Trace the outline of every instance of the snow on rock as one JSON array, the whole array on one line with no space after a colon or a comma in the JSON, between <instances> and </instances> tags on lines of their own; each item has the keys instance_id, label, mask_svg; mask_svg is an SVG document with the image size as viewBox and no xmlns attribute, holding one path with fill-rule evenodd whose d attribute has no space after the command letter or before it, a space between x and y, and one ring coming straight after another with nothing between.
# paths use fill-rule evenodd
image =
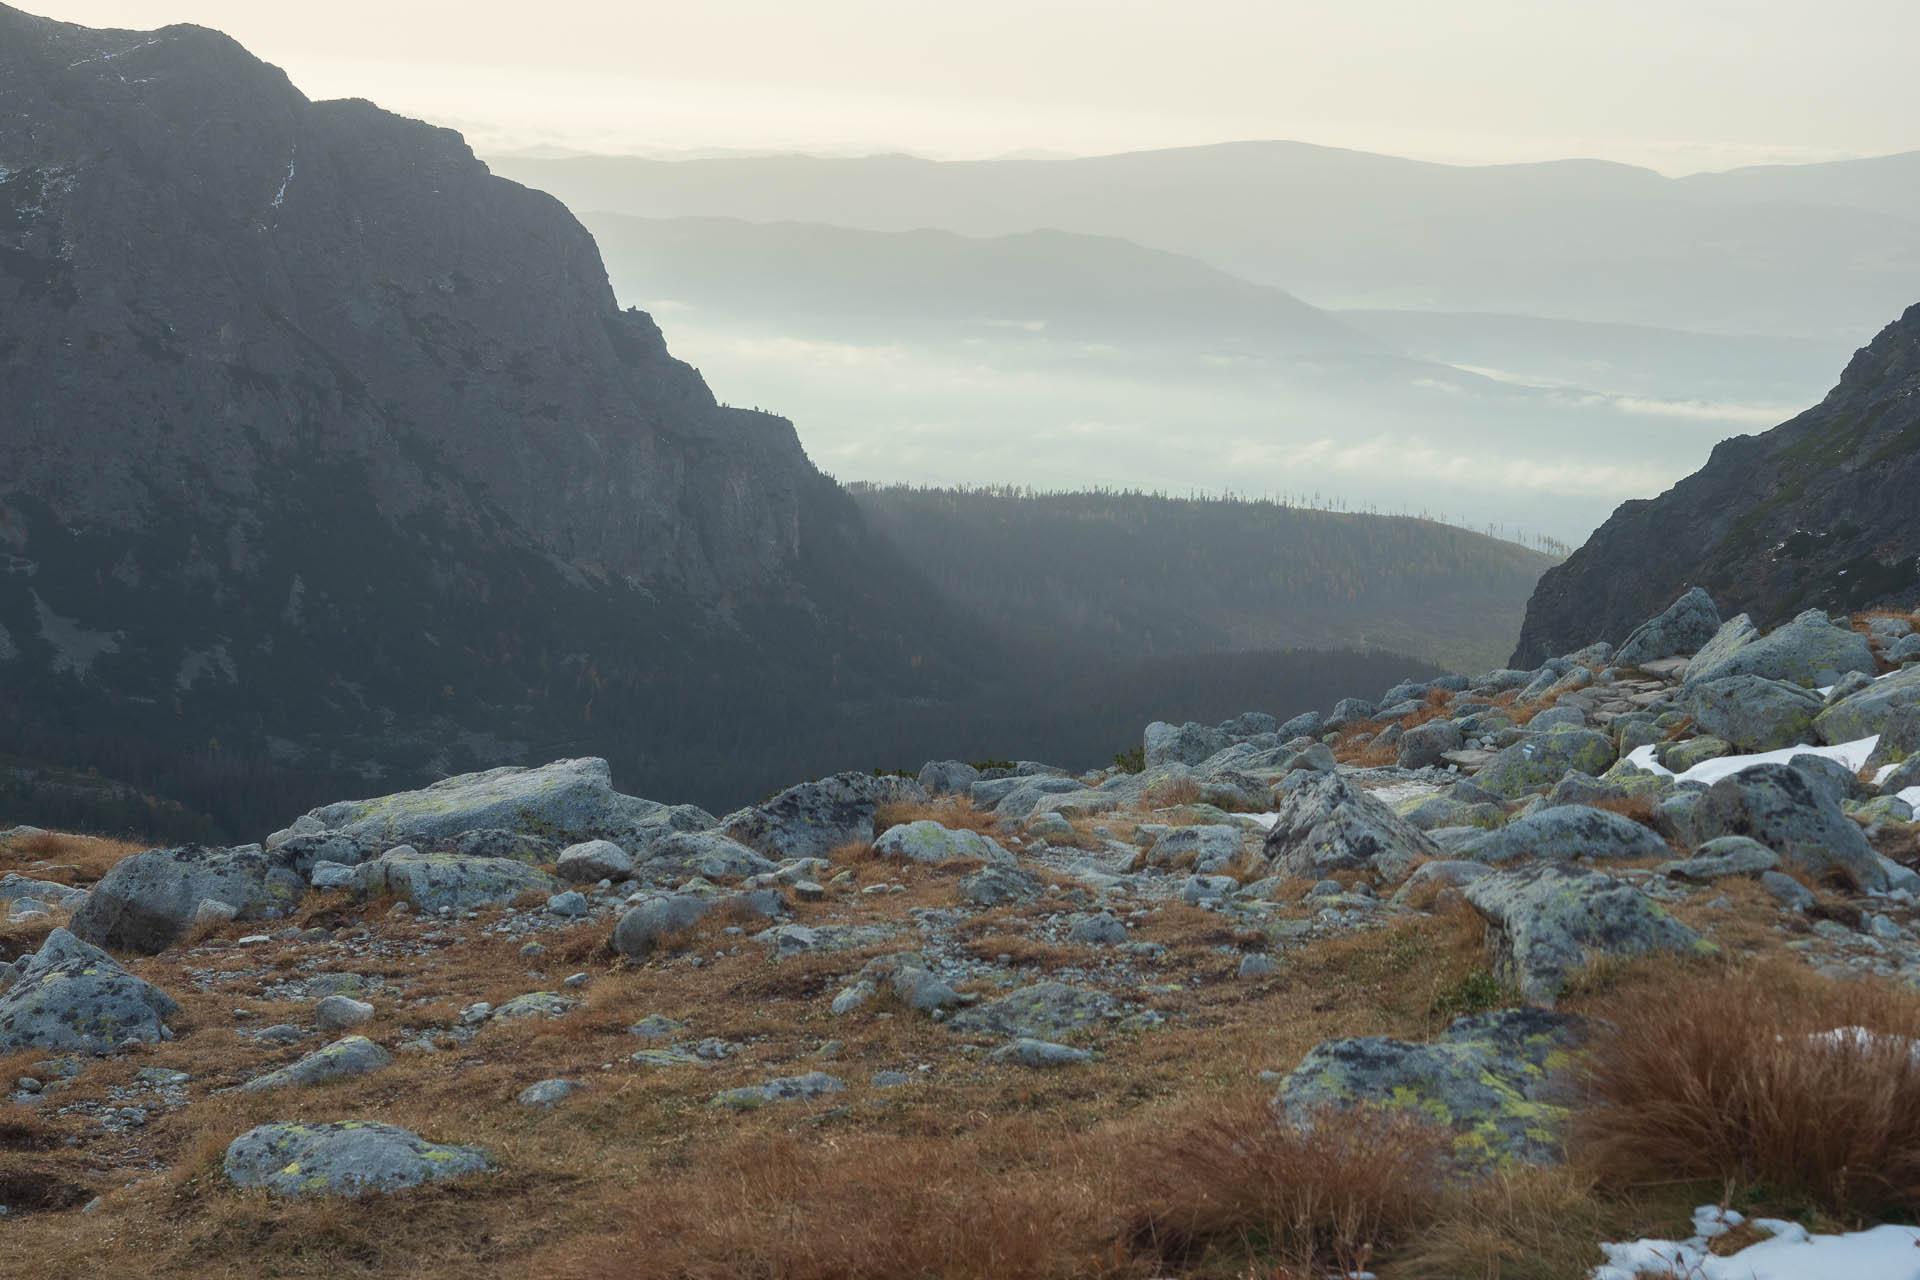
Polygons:
<instances>
[{"instance_id":1,"label":"snow on rock","mask_svg":"<svg viewBox=\"0 0 1920 1280\"><path fill-rule=\"evenodd\" d=\"M1600 1246L1608 1261L1589 1272L1589 1280L1635 1280L1647 1276L1682 1276L1690 1280L1920 1280L1920 1227L1886 1225L1843 1235L1813 1235L1797 1223L1776 1219L1753 1219L1752 1226L1773 1236L1727 1257L1716 1256L1708 1249L1709 1241L1746 1221L1740 1213L1702 1205L1694 1214L1695 1235L1684 1241L1645 1240Z\"/></svg>"},{"instance_id":2,"label":"snow on rock","mask_svg":"<svg viewBox=\"0 0 1920 1280\"><path fill-rule=\"evenodd\" d=\"M1833 746L1795 746L1769 752L1726 756L1703 762L1677 775L1653 758L1657 743L1637 747L1627 755L1627 761L1641 770L1681 781L1692 781L1707 785L1763 764L1789 764L1795 757L1809 755L1835 760L1854 773L1861 769L1878 744L1879 735L1869 737Z\"/></svg>"}]
</instances>

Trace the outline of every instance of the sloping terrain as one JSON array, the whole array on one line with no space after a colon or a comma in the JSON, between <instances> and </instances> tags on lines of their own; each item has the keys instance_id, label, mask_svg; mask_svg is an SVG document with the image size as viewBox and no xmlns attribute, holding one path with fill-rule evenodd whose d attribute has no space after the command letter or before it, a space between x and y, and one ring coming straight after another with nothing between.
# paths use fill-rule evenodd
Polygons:
<instances>
[{"instance_id":1,"label":"sloping terrain","mask_svg":"<svg viewBox=\"0 0 1920 1280\"><path fill-rule=\"evenodd\" d=\"M1822 403L1763 435L1735 437L1718 445L1706 465L1656 499L1627 502L1572 557L1546 574L1530 602L1515 657L1520 662L1601 639L1619 642L1633 625L1690 586L1704 586L1724 613L1748 612L1764 626L1809 608L1843 611L1910 602L1920 573L1920 308L1915 305L1858 352Z\"/></svg>"}]
</instances>

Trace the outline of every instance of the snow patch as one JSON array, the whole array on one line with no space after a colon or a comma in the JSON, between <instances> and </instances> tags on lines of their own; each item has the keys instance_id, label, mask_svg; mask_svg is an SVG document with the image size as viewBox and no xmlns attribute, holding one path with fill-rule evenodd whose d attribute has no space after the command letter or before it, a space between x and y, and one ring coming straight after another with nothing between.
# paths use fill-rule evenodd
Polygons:
<instances>
[{"instance_id":1,"label":"snow patch","mask_svg":"<svg viewBox=\"0 0 1920 1280\"><path fill-rule=\"evenodd\" d=\"M297 155L297 148L294 155L290 157L285 175L277 193L270 204L275 210L282 207L288 189L295 175L295 162Z\"/></svg>"},{"instance_id":2,"label":"snow patch","mask_svg":"<svg viewBox=\"0 0 1920 1280\"><path fill-rule=\"evenodd\" d=\"M1746 755L1733 755L1703 762L1677 775L1654 759L1655 743L1636 748L1627 755L1628 763L1647 772L1681 781L1692 781L1708 785L1760 765L1789 763L1795 757L1809 755L1837 761L1853 773L1863 767L1879 742L1879 734L1870 737L1834 746L1796 746L1769 752Z\"/></svg>"},{"instance_id":3,"label":"snow patch","mask_svg":"<svg viewBox=\"0 0 1920 1280\"><path fill-rule=\"evenodd\" d=\"M1920 813L1920 786L1908 788L1896 793L1896 797L1908 805L1918 813Z\"/></svg>"},{"instance_id":4,"label":"snow patch","mask_svg":"<svg viewBox=\"0 0 1920 1280\"><path fill-rule=\"evenodd\" d=\"M1813 1235L1799 1224L1779 1219L1753 1219L1752 1226L1773 1236L1726 1257L1715 1256L1708 1248L1709 1241L1746 1221L1740 1213L1703 1205L1694 1214L1695 1235L1684 1241L1645 1240L1599 1246L1608 1261L1589 1272L1589 1280L1636 1280L1644 1276L1673 1276L1696 1280L1920 1280L1920 1227L1886 1225L1843 1235Z\"/></svg>"}]
</instances>

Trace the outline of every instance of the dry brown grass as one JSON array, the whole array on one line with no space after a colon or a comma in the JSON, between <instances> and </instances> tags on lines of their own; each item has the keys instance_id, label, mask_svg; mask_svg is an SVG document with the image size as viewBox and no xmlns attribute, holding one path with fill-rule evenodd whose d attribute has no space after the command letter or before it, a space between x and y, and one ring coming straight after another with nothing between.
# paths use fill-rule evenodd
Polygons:
<instances>
[{"instance_id":1,"label":"dry brown grass","mask_svg":"<svg viewBox=\"0 0 1920 1280\"><path fill-rule=\"evenodd\" d=\"M1442 1210L1442 1158L1450 1147L1450 1134L1406 1118L1359 1110L1321 1112L1306 1130L1277 1125L1266 1100L1249 1098L1175 1125L1141 1144L1130 1235L1134 1249L1185 1275L1236 1275L1247 1257L1261 1258L1303 1276L1316 1276L1329 1265L1345 1272L1364 1270L1382 1253L1413 1238Z\"/></svg>"},{"instance_id":2,"label":"dry brown grass","mask_svg":"<svg viewBox=\"0 0 1920 1280\"><path fill-rule=\"evenodd\" d=\"M992 813L975 808L970 799L958 795L923 802L897 801L879 806L875 822L875 830L882 833L894 826L916 821L931 820L951 830L967 830L990 836L997 834L999 825Z\"/></svg>"},{"instance_id":3,"label":"dry brown grass","mask_svg":"<svg viewBox=\"0 0 1920 1280\"><path fill-rule=\"evenodd\" d=\"M71 885L86 885L95 882L122 859L153 846L116 839L49 832L43 834L0 841L0 874L15 872L31 877Z\"/></svg>"},{"instance_id":4,"label":"dry brown grass","mask_svg":"<svg viewBox=\"0 0 1920 1280\"><path fill-rule=\"evenodd\" d=\"M1153 785L1144 792L1144 799L1147 806L1156 810L1194 804L1201 800L1202 790L1197 780L1185 776L1167 779Z\"/></svg>"},{"instance_id":5,"label":"dry brown grass","mask_svg":"<svg viewBox=\"0 0 1920 1280\"><path fill-rule=\"evenodd\" d=\"M1710 977L1678 967L1651 989L1641 986L1609 1010L1617 1030L1601 1045L1591 1075L1592 1106L1578 1129L1577 1146L1584 1160L1616 1185L1696 1178L1749 1188L1856 1223L1893 1212L1909 1218L1920 1208L1920 1035L1920 996L1879 981L1835 982L1796 966L1765 964ZM1819 1034L1856 1025L1874 1033L1867 1041L1836 1046L1816 1039Z\"/></svg>"}]
</instances>

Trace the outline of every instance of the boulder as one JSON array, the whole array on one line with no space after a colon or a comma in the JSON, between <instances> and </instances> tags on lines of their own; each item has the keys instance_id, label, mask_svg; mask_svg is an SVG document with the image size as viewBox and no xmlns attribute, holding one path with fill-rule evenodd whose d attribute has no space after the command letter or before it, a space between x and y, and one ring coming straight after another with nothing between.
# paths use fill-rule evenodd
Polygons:
<instances>
[{"instance_id":1,"label":"boulder","mask_svg":"<svg viewBox=\"0 0 1920 1280\"><path fill-rule=\"evenodd\" d=\"M1326 716L1318 711L1309 711L1297 715L1281 723L1275 730L1276 738L1282 742L1288 742L1300 738L1319 738L1326 730Z\"/></svg>"},{"instance_id":2,"label":"boulder","mask_svg":"<svg viewBox=\"0 0 1920 1280\"><path fill-rule=\"evenodd\" d=\"M268 1124L255 1127L230 1143L222 1163L226 1176L239 1187L263 1188L272 1194L291 1197L320 1195L355 1196L394 1190L490 1169L486 1153L478 1148L433 1144L406 1130L384 1124L350 1121L325 1124Z\"/></svg>"},{"instance_id":3,"label":"boulder","mask_svg":"<svg viewBox=\"0 0 1920 1280\"><path fill-rule=\"evenodd\" d=\"M1777 853L1786 864L1813 878L1839 878L1862 890L1883 890L1888 886L1886 873L1858 825L1848 818L1830 791L1798 770L1784 764L1760 764L1714 783L1692 810L1691 833L1700 843L1724 836L1748 836Z\"/></svg>"},{"instance_id":4,"label":"boulder","mask_svg":"<svg viewBox=\"0 0 1920 1280\"><path fill-rule=\"evenodd\" d=\"M424 844L478 830L510 831L571 843L598 838L619 839L664 806L613 791L609 764L601 758L564 759L536 767L507 767L445 779L424 789L365 800L336 802L313 810L308 814L328 831L373 838L385 846L408 842Z\"/></svg>"},{"instance_id":5,"label":"boulder","mask_svg":"<svg viewBox=\"0 0 1920 1280\"><path fill-rule=\"evenodd\" d=\"M1920 666L1907 668L1876 681L1828 706L1815 719L1815 728L1821 741L1830 744L1855 741L1872 735L1885 733L1896 716L1920 712Z\"/></svg>"},{"instance_id":6,"label":"boulder","mask_svg":"<svg viewBox=\"0 0 1920 1280\"><path fill-rule=\"evenodd\" d=\"M1542 862L1496 872L1474 881L1465 888L1465 898L1488 923L1487 943L1494 977L1522 992L1532 1002L1551 1007L1569 980L1592 961L1662 950L1687 951L1710 946L1642 892L1600 873L1568 862Z\"/></svg>"},{"instance_id":7,"label":"boulder","mask_svg":"<svg viewBox=\"0 0 1920 1280\"><path fill-rule=\"evenodd\" d=\"M842 845L871 843L879 805L899 801L925 801L928 794L910 779L846 772L790 787L760 805L738 811L722 821L720 831L749 848L776 861L807 857L823 857Z\"/></svg>"},{"instance_id":8,"label":"boulder","mask_svg":"<svg viewBox=\"0 0 1920 1280\"><path fill-rule=\"evenodd\" d=\"M37 952L27 955L0 969L0 1054L25 1049L105 1053L128 1041L158 1042L173 1038L165 1023L179 1011L176 1002L157 987L129 973L110 956L63 928L54 928Z\"/></svg>"},{"instance_id":9,"label":"boulder","mask_svg":"<svg viewBox=\"0 0 1920 1280\"><path fill-rule=\"evenodd\" d=\"M1743 836L1725 836L1703 843L1688 859L1671 861L1660 866L1658 871L1667 877L1705 884L1721 878L1736 876L1756 878L1774 870L1780 860L1774 852L1756 841Z\"/></svg>"},{"instance_id":10,"label":"boulder","mask_svg":"<svg viewBox=\"0 0 1920 1280\"><path fill-rule=\"evenodd\" d=\"M1497 864L1523 859L1582 860L1664 857L1672 851L1663 839L1653 831L1615 812L1577 805L1546 808L1513 821L1460 851L1467 858Z\"/></svg>"},{"instance_id":11,"label":"boulder","mask_svg":"<svg viewBox=\"0 0 1920 1280\"><path fill-rule=\"evenodd\" d=\"M1426 891L1460 889L1492 872L1492 868L1482 861L1437 859L1419 865L1392 897L1393 903L1400 905L1406 905L1416 900Z\"/></svg>"},{"instance_id":12,"label":"boulder","mask_svg":"<svg viewBox=\"0 0 1920 1280\"><path fill-rule=\"evenodd\" d=\"M239 1087L246 1092L264 1092L282 1088L329 1083L370 1074L392 1064L392 1054L365 1036L352 1036L337 1041L304 1056L291 1064L254 1078Z\"/></svg>"},{"instance_id":13,"label":"boulder","mask_svg":"<svg viewBox=\"0 0 1920 1280\"><path fill-rule=\"evenodd\" d=\"M560 1018L583 1006L585 1002L550 991L539 991L524 994L510 999L491 1011L487 1018L492 1023L507 1024L523 1019L534 1018L551 1021Z\"/></svg>"},{"instance_id":14,"label":"boulder","mask_svg":"<svg viewBox=\"0 0 1920 1280\"><path fill-rule=\"evenodd\" d=\"M1808 610L1765 636L1752 635L1751 627L1731 638L1723 648L1719 634L1687 667L1686 682L1688 687L1736 675L1754 675L1812 687L1856 670L1871 675L1878 670L1867 636L1836 625L1820 610Z\"/></svg>"},{"instance_id":15,"label":"boulder","mask_svg":"<svg viewBox=\"0 0 1920 1280\"><path fill-rule=\"evenodd\" d=\"M461 910L487 905L511 903L524 894L535 893L543 899L562 888L556 878L524 863L512 859L418 852L404 845L354 869L354 890L363 897L385 893L422 911Z\"/></svg>"},{"instance_id":16,"label":"boulder","mask_svg":"<svg viewBox=\"0 0 1920 1280\"><path fill-rule=\"evenodd\" d=\"M1425 834L1338 773L1313 776L1286 798L1264 842L1264 852L1275 872L1316 879L1331 871L1369 869L1397 882L1422 860L1439 856L1440 850Z\"/></svg>"},{"instance_id":17,"label":"boulder","mask_svg":"<svg viewBox=\"0 0 1920 1280\"><path fill-rule=\"evenodd\" d=\"M1007 1039L1025 1038L1055 1040L1096 1027L1117 1015L1117 1002L1107 993L1050 981L1021 988L998 1000L981 1004L953 1015L945 1025L960 1033L991 1035Z\"/></svg>"},{"instance_id":18,"label":"boulder","mask_svg":"<svg viewBox=\"0 0 1920 1280\"><path fill-rule=\"evenodd\" d=\"M656 880L698 877L713 881L735 881L775 872L776 864L756 850L719 831L674 831L648 846L635 865L635 873Z\"/></svg>"},{"instance_id":19,"label":"boulder","mask_svg":"<svg viewBox=\"0 0 1920 1280\"><path fill-rule=\"evenodd\" d=\"M1110 946L1124 944L1128 939L1127 929L1123 923L1109 914L1097 913L1080 915L1072 918L1068 931L1068 941L1076 944Z\"/></svg>"},{"instance_id":20,"label":"boulder","mask_svg":"<svg viewBox=\"0 0 1920 1280\"><path fill-rule=\"evenodd\" d=\"M1754 675L1736 675L1688 684L1683 703L1701 732L1723 740L1742 752L1765 752L1814 741L1816 719L1823 711L1823 702L1817 694L1798 685Z\"/></svg>"},{"instance_id":21,"label":"boulder","mask_svg":"<svg viewBox=\"0 0 1920 1280\"><path fill-rule=\"evenodd\" d=\"M713 1104L740 1109L754 1109L767 1104L811 1100L846 1090L845 1082L836 1077L822 1072L810 1072L803 1075L779 1078L757 1085L724 1091L712 1098Z\"/></svg>"},{"instance_id":22,"label":"boulder","mask_svg":"<svg viewBox=\"0 0 1920 1280\"><path fill-rule=\"evenodd\" d=\"M1017 775L1002 779L984 779L972 787L970 794L975 806L990 809L997 818L1020 822L1039 810L1055 810L1055 797L1076 795L1087 790L1083 784L1072 778L1050 775Z\"/></svg>"},{"instance_id":23,"label":"boulder","mask_svg":"<svg viewBox=\"0 0 1920 1280\"><path fill-rule=\"evenodd\" d=\"M324 1033L338 1032L373 1020L375 1009L371 1003L360 1001L343 994L331 994L318 1001L314 1011L316 1028Z\"/></svg>"},{"instance_id":24,"label":"boulder","mask_svg":"<svg viewBox=\"0 0 1920 1280\"><path fill-rule=\"evenodd\" d=\"M28 899L63 909L76 909L89 897L87 891L70 887L56 882L33 879L11 872L0 877L0 903L15 902Z\"/></svg>"},{"instance_id":25,"label":"boulder","mask_svg":"<svg viewBox=\"0 0 1920 1280\"><path fill-rule=\"evenodd\" d=\"M625 879L633 873L632 857L618 845L606 840L594 840L571 845L562 851L557 861L556 868L561 878L573 883L592 883L603 879L617 881Z\"/></svg>"},{"instance_id":26,"label":"boulder","mask_svg":"<svg viewBox=\"0 0 1920 1280\"><path fill-rule=\"evenodd\" d=\"M1198 824L1190 826L1171 828L1154 841L1147 853L1147 864L1158 867L1171 867L1185 863L1198 873L1210 873L1222 870L1241 856L1243 845L1243 832L1238 826L1227 824Z\"/></svg>"},{"instance_id":27,"label":"boulder","mask_svg":"<svg viewBox=\"0 0 1920 1280\"><path fill-rule=\"evenodd\" d=\"M308 887L303 878L256 844L234 848L188 847L140 852L120 861L100 880L73 918L70 927L79 938L103 947L154 954L179 940L190 929L202 901L212 900L229 904L242 921L285 917Z\"/></svg>"},{"instance_id":28,"label":"boulder","mask_svg":"<svg viewBox=\"0 0 1920 1280\"><path fill-rule=\"evenodd\" d=\"M955 889L961 900L977 906L988 908L1031 899L1041 892L1043 883L1030 873L1016 866L990 865L959 879Z\"/></svg>"},{"instance_id":29,"label":"boulder","mask_svg":"<svg viewBox=\"0 0 1920 1280\"><path fill-rule=\"evenodd\" d=\"M1408 730L1402 736L1397 745L1397 763L1400 768L1414 769L1428 767L1439 763L1446 753L1460 749L1465 742L1460 728L1450 720L1436 719Z\"/></svg>"},{"instance_id":30,"label":"boulder","mask_svg":"<svg viewBox=\"0 0 1920 1280\"><path fill-rule=\"evenodd\" d=\"M1494 754L1474 777L1475 785L1503 799L1513 799L1554 786L1570 771L1597 777L1614 764L1617 754L1611 739L1595 730L1563 727L1538 734L1531 734Z\"/></svg>"},{"instance_id":31,"label":"boulder","mask_svg":"<svg viewBox=\"0 0 1920 1280\"><path fill-rule=\"evenodd\" d=\"M1286 1077L1273 1101L1275 1111L1293 1124L1311 1124L1321 1111L1362 1106L1404 1113L1454 1131L1452 1154L1455 1165L1472 1174L1494 1173L1514 1165L1556 1163L1563 1158L1563 1140L1575 1092L1565 1072L1578 1062L1594 1029L1586 1018L1539 1009L1515 1009L1460 1017L1431 1044L1375 1036L1323 1041Z\"/></svg>"},{"instance_id":32,"label":"boulder","mask_svg":"<svg viewBox=\"0 0 1920 1280\"><path fill-rule=\"evenodd\" d=\"M786 912L786 904L776 889L762 889L728 895L684 892L654 898L635 906L625 913L615 927L611 941L614 950L630 960L644 959L652 953L664 938L691 927L711 911L724 908L744 921L770 920Z\"/></svg>"},{"instance_id":33,"label":"boulder","mask_svg":"<svg viewBox=\"0 0 1920 1280\"><path fill-rule=\"evenodd\" d=\"M1009 865L1015 861L1012 855L990 837L967 829L950 829L932 820L919 820L890 827L874 841L873 850L878 856L931 865L962 858Z\"/></svg>"},{"instance_id":34,"label":"boulder","mask_svg":"<svg viewBox=\"0 0 1920 1280\"><path fill-rule=\"evenodd\" d=\"M919 785L931 796L952 795L966 795L974 782L981 780L981 771L973 765L958 761L930 761L924 764L918 776Z\"/></svg>"},{"instance_id":35,"label":"boulder","mask_svg":"<svg viewBox=\"0 0 1920 1280\"><path fill-rule=\"evenodd\" d=\"M1722 626L1718 611L1706 591L1693 586L1658 616L1642 624L1630 634L1614 657L1618 666L1633 667L1646 662L1681 654L1694 653L1710 642Z\"/></svg>"},{"instance_id":36,"label":"boulder","mask_svg":"<svg viewBox=\"0 0 1920 1280\"><path fill-rule=\"evenodd\" d=\"M1086 1050L1037 1039L1022 1037L989 1053L988 1060L997 1063L1008 1063L1034 1069L1044 1069L1084 1063L1094 1060L1094 1055Z\"/></svg>"},{"instance_id":37,"label":"boulder","mask_svg":"<svg viewBox=\"0 0 1920 1280\"><path fill-rule=\"evenodd\" d=\"M1196 765L1229 745L1228 736L1217 729L1193 722L1177 725L1156 721L1147 726L1143 735L1144 766L1150 771L1170 764Z\"/></svg>"}]
</instances>

